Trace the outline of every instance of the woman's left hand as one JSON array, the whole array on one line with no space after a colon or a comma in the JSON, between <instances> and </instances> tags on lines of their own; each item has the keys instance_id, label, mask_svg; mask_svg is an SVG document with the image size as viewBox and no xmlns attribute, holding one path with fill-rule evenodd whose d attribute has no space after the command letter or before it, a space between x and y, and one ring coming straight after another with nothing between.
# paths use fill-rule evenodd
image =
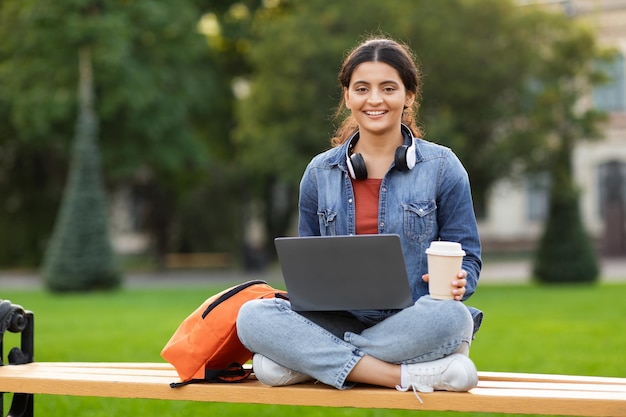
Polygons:
<instances>
[{"instance_id":1,"label":"woman's left hand","mask_svg":"<svg viewBox=\"0 0 626 417\"><path fill-rule=\"evenodd\" d=\"M465 270L461 270L457 275L457 279L451 282L452 288L452 292L454 299L460 301L465 293L465 288L467 284L467 279L466 281L467 273Z\"/></svg>"}]
</instances>

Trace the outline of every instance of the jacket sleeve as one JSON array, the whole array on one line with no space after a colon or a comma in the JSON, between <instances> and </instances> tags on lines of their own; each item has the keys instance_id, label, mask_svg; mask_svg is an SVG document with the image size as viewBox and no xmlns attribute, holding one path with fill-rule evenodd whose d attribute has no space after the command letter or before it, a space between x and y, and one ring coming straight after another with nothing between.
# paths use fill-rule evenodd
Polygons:
<instances>
[{"instance_id":1,"label":"jacket sleeve","mask_svg":"<svg viewBox=\"0 0 626 417\"><path fill-rule=\"evenodd\" d=\"M450 240L459 241L466 253L462 267L467 273L467 281L466 292L463 299L467 299L475 292L482 266L481 253L481 247L468 174L455 154L451 150L445 160L445 167L441 182L437 204L438 212L439 238L443 240Z\"/></svg>"},{"instance_id":2,"label":"jacket sleeve","mask_svg":"<svg viewBox=\"0 0 626 417\"><path fill-rule=\"evenodd\" d=\"M317 181L314 174L314 171L309 163L304 173L300 183L299 206L298 232L299 236L320 236L318 213L318 204Z\"/></svg>"}]
</instances>

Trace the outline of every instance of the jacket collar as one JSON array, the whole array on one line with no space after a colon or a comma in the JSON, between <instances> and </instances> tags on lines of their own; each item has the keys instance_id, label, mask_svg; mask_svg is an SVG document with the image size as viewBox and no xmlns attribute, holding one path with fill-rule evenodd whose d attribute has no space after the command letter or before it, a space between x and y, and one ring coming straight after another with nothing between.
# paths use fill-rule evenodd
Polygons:
<instances>
[{"instance_id":1,"label":"jacket collar","mask_svg":"<svg viewBox=\"0 0 626 417\"><path fill-rule=\"evenodd\" d=\"M346 158L345 157L348 150L348 147L354 136L359 133L358 130L350 136L346 141L336 148L333 148L334 152L328 157L327 163L332 166L338 165L343 169L347 170ZM404 136L404 145L409 146L412 144L413 140L415 140L416 163L419 163L423 159L420 149L420 143L422 139L415 137L410 129L406 125L402 124Z\"/></svg>"}]
</instances>

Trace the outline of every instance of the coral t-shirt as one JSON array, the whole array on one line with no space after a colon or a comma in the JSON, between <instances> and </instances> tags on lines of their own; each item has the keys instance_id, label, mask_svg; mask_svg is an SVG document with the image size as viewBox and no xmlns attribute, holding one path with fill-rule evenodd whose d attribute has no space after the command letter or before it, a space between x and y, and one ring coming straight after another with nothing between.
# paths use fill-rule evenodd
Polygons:
<instances>
[{"instance_id":1,"label":"coral t-shirt","mask_svg":"<svg viewBox=\"0 0 626 417\"><path fill-rule=\"evenodd\" d=\"M383 179L368 179L352 180L355 200L356 226L356 234L378 234L378 214L380 187Z\"/></svg>"}]
</instances>

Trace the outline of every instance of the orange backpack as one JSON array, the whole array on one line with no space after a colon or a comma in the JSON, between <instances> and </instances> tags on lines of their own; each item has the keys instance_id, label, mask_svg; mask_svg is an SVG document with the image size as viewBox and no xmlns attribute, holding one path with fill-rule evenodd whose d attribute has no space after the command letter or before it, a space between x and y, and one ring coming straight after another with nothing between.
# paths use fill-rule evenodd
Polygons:
<instances>
[{"instance_id":1,"label":"orange backpack","mask_svg":"<svg viewBox=\"0 0 626 417\"><path fill-rule=\"evenodd\" d=\"M173 388L197 382L236 382L246 379L252 371L244 369L243 365L252 358L252 353L242 345L237 335L236 320L240 308L245 302L255 299L278 297L286 298L286 292L272 288L265 281L254 280L229 288L209 298L182 322L161 352L161 356L174 366L182 382L169 384Z\"/></svg>"}]
</instances>

